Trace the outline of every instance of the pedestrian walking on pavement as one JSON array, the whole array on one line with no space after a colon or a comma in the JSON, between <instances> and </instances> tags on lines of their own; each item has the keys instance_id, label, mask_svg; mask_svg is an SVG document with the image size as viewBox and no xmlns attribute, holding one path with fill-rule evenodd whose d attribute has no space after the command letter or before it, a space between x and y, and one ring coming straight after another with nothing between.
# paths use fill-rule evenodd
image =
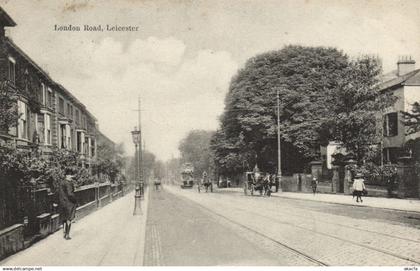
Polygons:
<instances>
[{"instance_id":1,"label":"pedestrian walking on pavement","mask_svg":"<svg viewBox=\"0 0 420 271\"><path fill-rule=\"evenodd\" d=\"M312 190L314 195L315 195L317 190L317 186L318 182L316 177L313 177L311 183Z\"/></svg>"},{"instance_id":2,"label":"pedestrian walking on pavement","mask_svg":"<svg viewBox=\"0 0 420 271\"><path fill-rule=\"evenodd\" d=\"M355 176L353 184L353 195L357 196L356 197L356 202L359 202L359 198L361 203L362 201L363 203L362 196L366 188L365 187L364 180L361 174L359 173L358 172Z\"/></svg>"},{"instance_id":3,"label":"pedestrian walking on pavement","mask_svg":"<svg viewBox=\"0 0 420 271\"><path fill-rule=\"evenodd\" d=\"M74 194L75 190L73 182L72 182L74 177L72 170L66 170L65 179L61 181L58 190L60 217L62 225L63 223L64 237L66 240L70 240L70 234L71 224L75 217L76 209L77 205L77 201Z\"/></svg>"}]
</instances>

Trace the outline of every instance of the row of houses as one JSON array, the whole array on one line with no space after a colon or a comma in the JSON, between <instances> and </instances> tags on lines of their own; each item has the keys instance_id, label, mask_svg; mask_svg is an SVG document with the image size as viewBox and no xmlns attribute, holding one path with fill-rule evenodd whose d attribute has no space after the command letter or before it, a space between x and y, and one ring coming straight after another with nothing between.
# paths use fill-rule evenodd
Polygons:
<instances>
[{"instance_id":1,"label":"row of houses","mask_svg":"<svg viewBox=\"0 0 420 271\"><path fill-rule=\"evenodd\" d=\"M115 149L115 143L99 131L97 119L75 95L59 83L53 80L47 72L43 69L9 38L6 29L17 26L13 19L0 7L0 87L5 88L11 93L10 97L16 98L16 107L18 115L17 123L6 128L0 128L0 146L10 146L20 149L29 149L40 152L43 156L47 156L57 148L69 150L79 153L83 166L90 168L96 160L104 157L100 150L105 147L111 150ZM59 229L59 215L55 206L56 196L49 187L39 186L28 187L16 185L15 181L0 179L0 259L27 247L36 241ZM77 210L77 217L83 216L122 195L123 184L113 183L103 183L78 187L75 193L79 206Z\"/></svg>"},{"instance_id":2,"label":"row of houses","mask_svg":"<svg viewBox=\"0 0 420 271\"><path fill-rule=\"evenodd\" d=\"M16 89L18 94L17 106L19 117L18 124L7 131L0 131L0 144L7 144L11 142L18 148L28 148L36 144L42 153L47 154L55 148L66 149L78 152L88 168L97 155L97 144L98 138L107 138L99 132L97 120L93 114L67 89L52 78L6 35L6 29L17 26L13 19L0 7L0 81L6 82L6 87ZM108 144L114 145L112 141Z\"/></svg>"}]
</instances>

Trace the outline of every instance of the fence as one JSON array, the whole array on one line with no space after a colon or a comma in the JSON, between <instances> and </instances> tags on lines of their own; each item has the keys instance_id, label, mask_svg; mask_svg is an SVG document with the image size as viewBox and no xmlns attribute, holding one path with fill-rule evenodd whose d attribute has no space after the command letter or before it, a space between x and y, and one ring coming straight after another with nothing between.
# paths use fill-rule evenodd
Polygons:
<instances>
[{"instance_id":1,"label":"fence","mask_svg":"<svg viewBox=\"0 0 420 271\"><path fill-rule=\"evenodd\" d=\"M4 176L0 176L0 230L10 226L14 224L18 223L20 217L19 212L17 197L18 199L16 182L13 182L11 179Z\"/></svg>"},{"instance_id":2,"label":"fence","mask_svg":"<svg viewBox=\"0 0 420 271\"><path fill-rule=\"evenodd\" d=\"M58 200L56 195L50 192L48 188L35 189L32 187L18 187L15 182L8 180L0 180L0 259L18 251L38 240L58 230L60 226L60 221L57 205ZM78 204L76 215L76 219L83 217L99 208L120 197L125 193L123 184L115 184L105 183L103 184L96 184L79 187L75 192L75 196L77 200Z\"/></svg>"},{"instance_id":3,"label":"fence","mask_svg":"<svg viewBox=\"0 0 420 271\"><path fill-rule=\"evenodd\" d=\"M281 186L283 191L294 192L311 192L311 182L312 176L316 176L318 179L317 191L323 193L338 193L351 194L352 190L352 180L350 171L343 166L334 167L331 174L326 175L321 173L320 163L311 163L311 174L295 174L292 176L283 176ZM397 183L390 186L385 180L367 180L365 183L370 197L371 196L409 198L420 198L420 180L413 165L393 165L397 170Z\"/></svg>"}]
</instances>

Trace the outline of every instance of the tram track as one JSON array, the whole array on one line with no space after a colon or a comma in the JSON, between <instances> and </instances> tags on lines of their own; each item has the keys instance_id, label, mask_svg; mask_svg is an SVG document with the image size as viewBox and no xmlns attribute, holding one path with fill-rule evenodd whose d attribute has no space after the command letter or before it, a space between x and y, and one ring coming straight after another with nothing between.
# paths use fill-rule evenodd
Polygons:
<instances>
[{"instance_id":1,"label":"tram track","mask_svg":"<svg viewBox=\"0 0 420 271\"><path fill-rule=\"evenodd\" d=\"M384 249L373 247L369 245L358 242L309 228L277 219L273 216L265 215L247 209L236 207L232 207L233 204L226 207L240 213L246 213L253 216L268 219L273 223L298 228L305 231L322 236L334 239L344 243L346 243L370 250L389 256L412 263L416 265L420 265L420 261L411 257L404 256ZM314 257L296 248L291 246L285 242L282 242L271 237L245 224L224 215L198 203L200 207L204 209L208 212L228 221L240 227L250 231L275 243L287 249L320 266L328 266L329 263ZM388 238L395 238L400 240L412 242L416 244L420 243L420 242L413 240L375 231L371 231L341 224L322 221L316 221L318 222L359 231L372 233L387 237ZM301 215L289 214L293 216L310 221L308 218ZM236 203L244 203L232 198L229 203L231 204L233 200ZM187 198L193 201L195 200L188 197ZM270 211L274 210L269 207Z\"/></svg>"},{"instance_id":2,"label":"tram track","mask_svg":"<svg viewBox=\"0 0 420 271\"><path fill-rule=\"evenodd\" d=\"M313 257L288 245L260 232L253 229L226 216L216 212L207 207L200 205L199 207L212 214L227 221L228 221L233 224L249 231L270 241L275 243L276 244L281 246L291 252L319 266L330 266L324 262Z\"/></svg>"},{"instance_id":3,"label":"tram track","mask_svg":"<svg viewBox=\"0 0 420 271\"><path fill-rule=\"evenodd\" d=\"M420 244L420 238L419 240L415 240L390 234L372 230L358 228L358 227L351 226L338 223L323 221L316 221L319 223L330 225L332 225L344 228L365 232L383 236L390 238L394 238L400 240L408 242ZM289 212L284 209L283 208L282 213L282 214L286 214L291 216L300 218L309 221L308 216L300 215L299 215L294 212ZM268 208L264 208L265 211L275 212L279 210L278 209ZM231 199L231 201L233 200L239 203L238 199ZM317 211L309 211L312 213L317 213Z\"/></svg>"},{"instance_id":4,"label":"tram track","mask_svg":"<svg viewBox=\"0 0 420 271\"><path fill-rule=\"evenodd\" d=\"M385 233L367 229L364 229L352 226L342 224L324 221L317 221L317 223L327 224L328 225L332 225L344 228L355 230L362 232L367 232L369 233L396 239L408 242L420 244L420 241L406 238ZM295 217L309 221L308 216L300 215L299 215L294 212L289 212L283 209L281 214L286 214ZM272 208L265 208L265 211L275 212L279 210L277 210ZM235 201L239 203L236 198Z\"/></svg>"},{"instance_id":5,"label":"tram track","mask_svg":"<svg viewBox=\"0 0 420 271\"><path fill-rule=\"evenodd\" d=\"M291 223L284 222L270 216L263 215L258 213L246 210L239 208L234 208L234 209L243 211L247 211L253 215L263 217L267 219L269 219L276 222L280 224L292 226L309 232L325 236L336 239L340 241L349 243L382 253L391 256L404 260L409 261L419 266L420 262L420 261L394 253L381 249L375 248L371 246L363 244L347 239L341 238L337 236L318 231L304 227Z\"/></svg>"}]
</instances>

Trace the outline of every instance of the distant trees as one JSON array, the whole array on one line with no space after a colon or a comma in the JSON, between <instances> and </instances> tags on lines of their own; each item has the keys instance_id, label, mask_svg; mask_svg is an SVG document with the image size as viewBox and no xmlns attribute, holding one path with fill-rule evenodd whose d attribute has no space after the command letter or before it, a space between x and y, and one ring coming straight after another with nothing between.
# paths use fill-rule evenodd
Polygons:
<instances>
[{"instance_id":1,"label":"distant trees","mask_svg":"<svg viewBox=\"0 0 420 271\"><path fill-rule=\"evenodd\" d=\"M366 56L353 61L342 52L334 48L294 46L290 45L278 51L268 52L249 59L245 65L232 80L225 101L225 110L221 118L221 127L211 139L211 147L219 170L223 173L233 173L251 169L257 162L259 167L266 171L275 171L277 162L277 128L276 124L277 110L276 100L278 91L280 102L280 125L282 145L283 173L301 171L308 162L319 157L319 146L333 140L340 141L359 162L366 157L371 145L376 142L375 113L389 104L381 96L375 87L377 83L376 79L381 71L380 62L375 58Z\"/></svg>"},{"instance_id":2,"label":"distant trees","mask_svg":"<svg viewBox=\"0 0 420 271\"><path fill-rule=\"evenodd\" d=\"M165 165L162 161L158 160L157 160L154 165L153 170L153 174L155 178L161 180L166 176L166 172Z\"/></svg>"},{"instance_id":3,"label":"distant trees","mask_svg":"<svg viewBox=\"0 0 420 271\"><path fill-rule=\"evenodd\" d=\"M194 167L194 171L195 177L200 177L204 170L208 173L212 173L214 170L214 165L213 163L214 159L210 150L210 141L214 133L215 132L210 131L198 130L193 130L182 140L179 146L179 150L181 154L181 162L184 163L186 162L191 163Z\"/></svg>"},{"instance_id":4,"label":"distant trees","mask_svg":"<svg viewBox=\"0 0 420 271\"><path fill-rule=\"evenodd\" d=\"M155 165L156 161L156 156L152 153L147 151L143 151L142 157L143 161L142 160L143 177L143 181L144 181L150 178L154 172ZM126 166L127 175L130 180L132 180L136 181L136 177L135 179L136 174L135 169L136 171L136 165L137 161L135 157L129 157Z\"/></svg>"}]
</instances>

